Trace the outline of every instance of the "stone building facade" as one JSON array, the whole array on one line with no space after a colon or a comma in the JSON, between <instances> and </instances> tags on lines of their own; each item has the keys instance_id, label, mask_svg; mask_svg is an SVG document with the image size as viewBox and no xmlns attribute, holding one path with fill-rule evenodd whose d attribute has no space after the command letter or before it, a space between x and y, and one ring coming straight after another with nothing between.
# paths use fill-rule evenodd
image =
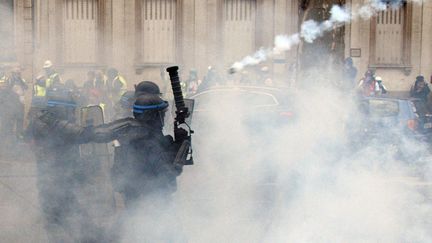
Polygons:
<instances>
[{"instance_id":1,"label":"stone building facade","mask_svg":"<svg viewBox=\"0 0 432 243\"><path fill-rule=\"evenodd\" d=\"M130 81L129 86L143 79L160 81L160 69L173 64L181 65L184 76L190 68L196 68L200 76L204 75L209 64L223 71L233 62L240 59L262 47L272 46L275 34L290 34L298 32L300 24L307 19L325 19L330 4L345 4L354 6L363 4L367 0L182 0L0 0L3 13L8 12L13 14L2 14L0 25L0 34L12 37L0 39L0 62L13 65L19 63L24 69L25 79L32 80L40 73L43 62L47 59L52 60L63 75L63 79L72 78L79 83L83 81L88 70L111 67L116 67ZM328 41L336 43L335 55L341 58L351 56L359 70L358 78L369 68L374 68L391 90L407 90L417 75L422 74L429 80L432 73L432 1L425 1L409 2L404 4L403 8L382 13L370 20L355 21L345 26ZM299 52L300 48L296 47L283 55L277 56L267 62L274 74L284 74L290 65L297 62L305 52Z\"/></svg>"}]
</instances>

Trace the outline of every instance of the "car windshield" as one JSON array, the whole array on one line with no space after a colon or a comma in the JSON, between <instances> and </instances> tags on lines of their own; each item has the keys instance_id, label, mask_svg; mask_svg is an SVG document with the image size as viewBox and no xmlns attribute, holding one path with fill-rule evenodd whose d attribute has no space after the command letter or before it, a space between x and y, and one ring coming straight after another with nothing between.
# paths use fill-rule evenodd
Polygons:
<instances>
[{"instance_id":1,"label":"car windshield","mask_svg":"<svg viewBox=\"0 0 432 243\"><path fill-rule=\"evenodd\" d=\"M205 111L213 107L229 106L233 109L246 109L275 106L279 104L276 98L271 94L264 92L257 91L239 90L212 90L201 93L194 97L196 104L195 111Z\"/></svg>"},{"instance_id":2,"label":"car windshield","mask_svg":"<svg viewBox=\"0 0 432 243\"><path fill-rule=\"evenodd\" d=\"M366 102L362 102L360 107L362 112L366 113L368 116L373 117L388 117L397 116L399 113L399 104L397 101L376 99L371 99Z\"/></svg>"}]
</instances>

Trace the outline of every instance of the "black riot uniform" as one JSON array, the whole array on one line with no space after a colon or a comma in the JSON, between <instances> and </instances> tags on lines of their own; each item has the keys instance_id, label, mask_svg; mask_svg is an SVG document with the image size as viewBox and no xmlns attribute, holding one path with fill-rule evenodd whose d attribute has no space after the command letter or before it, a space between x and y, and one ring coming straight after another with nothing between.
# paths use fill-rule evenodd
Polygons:
<instances>
[{"instance_id":1,"label":"black riot uniform","mask_svg":"<svg viewBox=\"0 0 432 243\"><path fill-rule=\"evenodd\" d=\"M45 221L45 226L50 242L103 242L103 233L92 221L78 200L76 193L82 182L82 168L78 166L80 158L78 144L90 142L107 142L113 140L117 130L113 124L109 124L96 127L80 127L74 123L75 118L74 114L76 105L68 90L56 88L47 93L47 107L39 109L32 115L27 133L32 137L37 163L39 198Z\"/></svg>"},{"instance_id":2,"label":"black riot uniform","mask_svg":"<svg viewBox=\"0 0 432 243\"><path fill-rule=\"evenodd\" d=\"M171 197L177 188L176 179L182 171L182 167L174 164L179 147L173 140L172 136L166 136L162 133L164 116L168 103L155 94L140 95L135 102L133 108L134 118L126 118L121 121L130 124L130 128L118 138L120 145L116 150L115 161L112 171L113 186L122 196L126 205L125 218L137 217L136 210L140 211L140 228L132 230L141 232L143 242L178 242L179 234ZM134 234L126 232L136 226L122 222L118 222L125 227L118 227L126 231L119 234L127 237L123 241L130 242L135 242L139 239L133 238Z\"/></svg>"},{"instance_id":3,"label":"black riot uniform","mask_svg":"<svg viewBox=\"0 0 432 243\"><path fill-rule=\"evenodd\" d=\"M113 180L115 189L123 195L126 205L131 203L143 196L154 194L162 194L169 197L176 189L176 177L181 173L181 168L176 168L173 163L179 146L173 142L173 137L162 134L164 114L168 106L167 102L162 100L158 95L151 95L149 94L138 97L133 107L134 118L129 118L123 119L123 123L128 123L129 129L118 138L120 145L116 151L115 158L115 162L112 171Z\"/></svg>"}]
</instances>

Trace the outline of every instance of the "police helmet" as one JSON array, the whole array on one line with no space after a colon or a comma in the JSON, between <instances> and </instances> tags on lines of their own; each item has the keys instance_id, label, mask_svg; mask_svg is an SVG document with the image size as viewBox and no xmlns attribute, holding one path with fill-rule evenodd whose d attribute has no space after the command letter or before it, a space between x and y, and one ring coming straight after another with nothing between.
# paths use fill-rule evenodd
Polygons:
<instances>
[{"instance_id":1,"label":"police helmet","mask_svg":"<svg viewBox=\"0 0 432 243\"><path fill-rule=\"evenodd\" d=\"M155 83L151 81L143 81L136 85L135 86L135 94L137 97L143 94L150 94L161 95L160 89L158 85Z\"/></svg>"},{"instance_id":2,"label":"police helmet","mask_svg":"<svg viewBox=\"0 0 432 243\"><path fill-rule=\"evenodd\" d=\"M133 106L133 114L136 119L141 121L150 122L162 122L157 124L163 124L164 114L168 107L168 102L162 99L159 95L153 94L148 94L146 95L142 95L137 98Z\"/></svg>"}]
</instances>

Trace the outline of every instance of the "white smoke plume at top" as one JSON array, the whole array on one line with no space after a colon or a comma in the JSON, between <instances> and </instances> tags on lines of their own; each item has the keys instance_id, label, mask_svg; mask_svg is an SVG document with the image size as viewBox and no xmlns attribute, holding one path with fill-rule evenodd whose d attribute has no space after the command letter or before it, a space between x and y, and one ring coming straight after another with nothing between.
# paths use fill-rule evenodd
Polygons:
<instances>
[{"instance_id":1,"label":"white smoke plume at top","mask_svg":"<svg viewBox=\"0 0 432 243\"><path fill-rule=\"evenodd\" d=\"M296 33L291 35L276 35L273 48L262 48L252 55L246 56L240 61L234 63L229 70L230 73L234 73L241 70L247 66L253 66L265 61L269 58L273 56L289 50L294 46L299 44L303 38L304 42L313 43L318 38L323 36L327 32L337 27L341 26L354 20L361 19L367 20L381 11L385 11L389 6L381 0L369 0L365 5L351 9L344 6L333 5L330 11L331 15L329 19L320 23L313 20L308 20L303 23L300 28L300 33ZM397 8L401 5L401 0L395 0L389 5L393 8Z\"/></svg>"}]
</instances>

